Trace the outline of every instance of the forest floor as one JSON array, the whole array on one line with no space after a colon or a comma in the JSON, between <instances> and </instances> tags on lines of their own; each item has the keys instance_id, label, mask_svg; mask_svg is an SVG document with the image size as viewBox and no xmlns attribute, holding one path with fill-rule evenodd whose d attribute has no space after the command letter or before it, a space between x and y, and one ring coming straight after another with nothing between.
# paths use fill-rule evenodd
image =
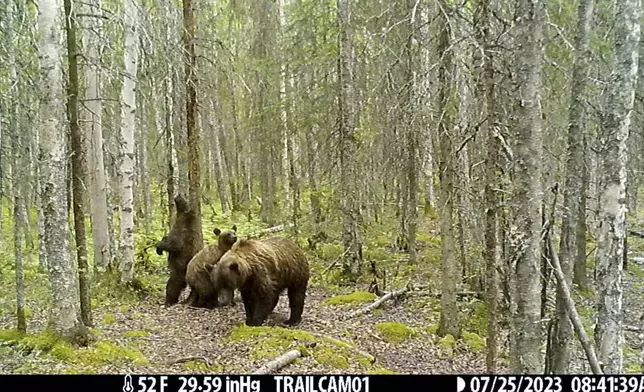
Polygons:
<instances>
[{"instance_id":1,"label":"forest floor","mask_svg":"<svg viewBox=\"0 0 644 392\"><path fill-rule=\"evenodd\" d=\"M164 258L145 248L155 241L156 235L137 240L137 269L146 288L143 292L123 292L108 279L94 281L92 302L94 326L91 330L96 341L87 348L74 348L43 333L48 317L48 292L46 274L38 270L36 258L32 257L26 268L29 336L15 333L15 292L8 251L0 248L0 263L9 266L0 271L0 283L4 289L0 291L0 373L248 373L289 350L314 342L297 361L282 369L279 373L399 373L406 374L485 373L486 306L479 298L467 295L459 297L459 313L463 332L460 339L436 336L440 312L440 242L432 228L422 228L425 234L420 239L419 262L413 265L401 260L405 255L390 249L391 232L374 230L372 240L363 252L366 260L377 260L378 267L387 277L386 291L398 290L411 280L416 284L433 285L386 302L369 313L346 319L346 315L353 310L367 306L378 298L368 291L370 276L351 286L338 283L339 269L335 265L343 250L338 243L323 244L315 251L309 251L313 274L302 323L294 328L281 328L280 323L289 317L288 300L284 295L264 327L245 327L243 304L208 310L179 305L162 307L165 273ZM644 286L644 239L629 239L630 263L624 281L624 299L626 338L624 348L625 372L642 373L640 354L644 339L642 290ZM575 293L575 301L588 333L592 336L594 300L593 292ZM507 324L503 324L498 372L507 371ZM575 372L590 373L581 347L577 344L573 359Z\"/></svg>"}]
</instances>

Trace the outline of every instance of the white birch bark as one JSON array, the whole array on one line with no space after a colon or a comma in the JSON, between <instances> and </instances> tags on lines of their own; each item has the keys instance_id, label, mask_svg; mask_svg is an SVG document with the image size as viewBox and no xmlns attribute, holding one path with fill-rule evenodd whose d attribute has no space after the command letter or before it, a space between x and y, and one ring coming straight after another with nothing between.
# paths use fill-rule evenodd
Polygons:
<instances>
[{"instance_id":1,"label":"white birch bark","mask_svg":"<svg viewBox=\"0 0 644 392\"><path fill-rule=\"evenodd\" d=\"M40 59L41 92L40 115L41 140L40 147L42 160L40 169L42 178L41 200L44 211L45 245L48 257L49 277L51 286L52 302L50 317L50 327L56 332L64 336L71 337L81 327L79 309L78 275L70 250L69 239L70 235L67 210L67 191L66 187L67 169L65 112L64 87L62 68L63 43L64 36L62 31L63 23L62 15L63 5L61 0L41 0L39 4L38 25L41 34L37 45Z\"/></svg>"},{"instance_id":2,"label":"white birch bark","mask_svg":"<svg viewBox=\"0 0 644 392\"><path fill-rule=\"evenodd\" d=\"M618 374L623 372L622 357L623 332L622 327L622 283L626 204L626 179L627 147L631 114L633 108L638 66L638 47L640 35L640 26L639 22L640 0L619 0L617 4L615 15L615 53L612 79L606 108L602 122L600 140L602 144L598 173L600 181L599 223L597 235L596 271L597 293L597 322L595 330L595 338L599 353L599 358L605 374Z\"/></svg>"},{"instance_id":3,"label":"white birch bark","mask_svg":"<svg viewBox=\"0 0 644 392\"><path fill-rule=\"evenodd\" d=\"M101 0L87 0L84 13L91 16L86 16L83 31L83 45L87 60L85 68L86 89L85 94L86 104L81 106L86 108L83 123L86 127L86 135L85 139L88 153L88 171L90 191L90 206L94 267L99 271L104 271L111 260L113 254L108 218L107 198L108 186L105 170L103 152L102 117L103 108L100 93L101 89L100 46L100 41L97 35L101 33L102 25L101 21L102 11Z\"/></svg>"},{"instance_id":4,"label":"white birch bark","mask_svg":"<svg viewBox=\"0 0 644 392\"><path fill-rule=\"evenodd\" d=\"M121 187L120 232L121 236L120 251L121 282L129 282L133 279L134 271L134 195L133 190L135 171L134 172L135 146L134 141L136 118L136 94L135 90L137 78L138 58L138 12L136 0L126 0L124 13L125 51L124 61L125 65L125 73L121 98L121 116L122 120L121 131L121 140L120 163Z\"/></svg>"}]
</instances>

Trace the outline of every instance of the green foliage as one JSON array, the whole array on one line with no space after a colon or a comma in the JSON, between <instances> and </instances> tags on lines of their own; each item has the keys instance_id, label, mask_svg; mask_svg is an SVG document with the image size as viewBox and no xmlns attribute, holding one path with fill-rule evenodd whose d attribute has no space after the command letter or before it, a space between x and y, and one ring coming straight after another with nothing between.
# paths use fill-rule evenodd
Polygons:
<instances>
[{"instance_id":1,"label":"green foliage","mask_svg":"<svg viewBox=\"0 0 644 392\"><path fill-rule=\"evenodd\" d=\"M384 322L376 324L376 329L388 342L396 344L401 343L407 339L415 335L416 333L413 329L404 324L397 322Z\"/></svg>"},{"instance_id":2,"label":"green foliage","mask_svg":"<svg viewBox=\"0 0 644 392\"><path fill-rule=\"evenodd\" d=\"M339 258L344 253L344 249L342 245L330 243L325 243L327 244L323 244L316 249L316 256L322 260L333 261Z\"/></svg>"},{"instance_id":3,"label":"green foliage","mask_svg":"<svg viewBox=\"0 0 644 392\"><path fill-rule=\"evenodd\" d=\"M341 305L359 303L366 303L374 301L378 297L373 293L357 291L350 294L342 295L335 296L326 300L325 303L328 305Z\"/></svg>"},{"instance_id":4,"label":"green foliage","mask_svg":"<svg viewBox=\"0 0 644 392\"><path fill-rule=\"evenodd\" d=\"M195 360L191 360L184 363L184 368L191 373L202 373L219 372L223 372L223 367L219 365L211 364L210 366L202 361Z\"/></svg>"}]
</instances>

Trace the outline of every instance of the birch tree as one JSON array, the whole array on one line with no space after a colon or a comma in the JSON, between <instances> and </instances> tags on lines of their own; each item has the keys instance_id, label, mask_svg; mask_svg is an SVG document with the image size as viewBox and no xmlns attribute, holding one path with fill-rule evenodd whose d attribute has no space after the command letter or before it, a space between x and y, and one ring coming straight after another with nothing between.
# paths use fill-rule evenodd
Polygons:
<instances>
[{"instance_id":1,"label":"birch tree","mask_svg":"<svg viewBox=\"0 0 644 392\"><path fill-rule=\"evenodd\" d=\"M111 239L112 230L109 226L107 196L107 189L108 185L105 170L103 151L103 135L102 118L103 106L101 98L102 81L100 64L102 51L99 37L102 32L102 6L100 0L88 0L85 4L85 25L83 31L83 44L86 59L85 70L85 98L84 123L86 127L85 131L87 135L84 139L86 143L89 187L90 193L90 207L94 268L103 272L112 260L113 251Z\"/></svg>"},{"instance_id":2,"label":"birch tree","mask_svg":"<svg viewBox=\"0 0 644 392\"><path fill-rule=\"evenodd\" d=\"M511 212L514 220L513 225L511 257L514 279L514 288L512 302L512 333L511 368L514 373L523 374L537 374L543 372L541 325L540 279L541 251L541 205L542 201L541 177L542 135L540 105L539 100L542 47L542 16L544 4L542 0L517 0L515 14L515 70L516 74L515 85L514 109L512 121L515 130L513 150L514 179Z\"/></svg>"},{"instance_id":3,"label":"birch tree","mask_svg":"<svg viewBox=\"0 0 644 392\"><path fill-rule=\"evenodd\" d=\"M40 60L40 85L41 101L39 110L41 131L40 136L42 191L41 199L44 211L45 236L52 301L50 317L50 327L57 333L72 340L79 342L86 336L87 331L81 321L79 310L78 279L75 266L69 248L69 228L67 220L67 202L66 175L67 161L64 100L63 89L62 57L64 52L62 27L64 23L62 13L63 9L61 0L41 0L39 4L38 22L40 35L38 43L38 49Z\"/></svg>"},{"instance_id":4,"label":"birch tree","mask_svg":"<svg viewBox=\"0 0 644 392\"><path fill-rule=\"evenodd\" d=\"M120 260L121 282L131 282L134 275L134 194L133 190L135 173L134 169L135 151L136 97L135 89L137 81L138 59L138 6L135 0L126 0L124 12L125 50L124 58L125 72L121 95L121 145L120 158L121 192L120 227L121 234L120 249Z\"/></svg>"},{"instance_id":5,"label":"birch tree","mask_svg":"<svg viewBox=\"0 0 644 392\"><path fill-rule=\"evenodd\" d=\"M597 323L595 327L595 339L599 359L606 374L623 374L622 361L623 329L622 324L622 282L626 208L626 182L627 146L637 78L640 31L639 17L641 10L640 0L618 0L615 12L614 58L608 96L602 120L600 137L601 145L598 173L600 180L599 224L597 236L596 269L597 295Z\"/></svg>"}]
</instances>

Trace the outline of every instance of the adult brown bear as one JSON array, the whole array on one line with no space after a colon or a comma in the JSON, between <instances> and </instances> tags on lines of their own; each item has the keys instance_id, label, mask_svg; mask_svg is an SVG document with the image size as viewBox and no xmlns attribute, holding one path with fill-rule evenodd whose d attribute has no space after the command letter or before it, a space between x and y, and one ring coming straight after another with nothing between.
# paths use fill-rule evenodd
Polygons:
<instances>
[{"instance_id":1,"label":"adult brown bear","mask_svg":"<svg viewBox=\"0 0 644 392\"><path fill-rule=\"evenodd\" d=\"M176 214L174 223L168 235L164 236L162 240L156 244L156 250L157 254L162 255L164 251L168 253L168 266L170 271L170 275L166 285L165 305L169 306L177 303L182 291L187 285L185 277L188 264L195 254L201 250L204 246L202 234L196 224L197 217L195 212L191 210L187 201L181 195L177 195L174 200L176 208Z\"/></svg>"},{"instance_id":2,"label":"adult brown bear","mask_svg":"<svg viewBox=\"0 0 644 392\"><path fill-rule=\"evenodd\" d=\"M219 292L213 284L211 277L211 272L214 266L219 262L221 258L234 244L237 240L236 229L234 225L231 230L222 231L215 227L214 234L218 236L217 243L208 245L199 251L190 261L187 268L186 276L186 280L191 289L190 295L187 301L187 305L211 309L218 305L218 294ZM232 302L232 295L229 299L226 294L226 302L221 305L226 305Z\"/></svg>"},{"instance_id":3,"label":"adult brown bear","mask_svg":"<svg viewBox=\"0 0 644 392\"><path fill-rule=\"evenodd\" d=\"M284 324L291 325L297 325L301 320L310 273L309 264L303 251L291 239L277 237L264 240L241 239L228 252L224 254L212 273L215 286L229 291L240 290L246 313L246 323L249 327L262 325L277 304L282 291L287 290L289 299L290 317Z\"/></svg>"}]
</instances>

